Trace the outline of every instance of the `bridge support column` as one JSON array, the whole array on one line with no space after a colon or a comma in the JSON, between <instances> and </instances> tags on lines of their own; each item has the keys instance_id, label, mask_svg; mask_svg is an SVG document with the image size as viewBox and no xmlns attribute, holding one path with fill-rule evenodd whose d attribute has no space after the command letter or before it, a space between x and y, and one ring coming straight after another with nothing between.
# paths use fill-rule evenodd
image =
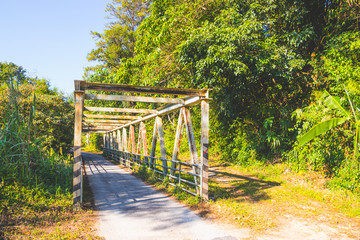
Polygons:
<instances>
[{"instance_id":1,"label":"bridge support column","mask_svg":"<svg viewBox=\"0 0 360 240\"><path fill-rule=\"evenodd\" d=\"M208 179L209 159L209 155L208 151L209 145L209 104L207 100L203 100L202 102L201 100L201 170L202 168L201 175L201 195L204 199L208 200ZM206 97L207 99L208 97L209 92L207 90Z\"/></svg>"},{"instance_id":2,"label":"bridge support column","mask_svg":"<svg viewBox=\"0 0 360 240\"><path fill-rule=\"evenodd\" d=\"M136 149L135 134L135 129L133 125L130 125L129 130L129 149L128 147L129 152L134 153L136 153Z\"/></svg>"},{"instance_id":3,"label":"bridge support column","mask_svg":"<svg viewBox=\"0 0 360 240\"><path fill-rule=\"evenodd\" d=\"M82 124L83 111L85 92L83 91L75 91L74 96L75 94L75 115L74 138L74 153L73 176L73 209L79 209L82 202L82 163L81 148L82 142L81 144Z\"/></svg>"}]
</instances>

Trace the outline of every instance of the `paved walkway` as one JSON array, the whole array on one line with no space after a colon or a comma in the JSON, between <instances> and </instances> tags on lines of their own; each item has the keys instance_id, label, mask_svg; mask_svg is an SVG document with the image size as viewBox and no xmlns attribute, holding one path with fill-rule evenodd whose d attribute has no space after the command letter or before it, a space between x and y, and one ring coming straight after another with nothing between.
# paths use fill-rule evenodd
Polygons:
<instances>
[{"instance_id":1,"label":"paved walkway","mask_svg":"<svg viewBox=\"0 0 360 240\"><path fill-rule=\"evenodd\" d=\"M108 161L99 155L87 153L82 153L86 163L86 172L89 178L90 184L95 196L95 204L98 211L100 220L99 233L107 239L126 240L199 240L234 240L241 236L241 232L229 232L222 228L200 218L187 208L145 184L140 180Z\"/></svg>"}]
</instances>

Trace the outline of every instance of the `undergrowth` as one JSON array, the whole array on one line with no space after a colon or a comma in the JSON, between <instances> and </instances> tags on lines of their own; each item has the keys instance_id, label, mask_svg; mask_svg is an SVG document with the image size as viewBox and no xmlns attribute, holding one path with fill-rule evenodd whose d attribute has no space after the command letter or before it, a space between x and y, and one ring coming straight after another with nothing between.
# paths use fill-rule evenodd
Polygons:
<instances>
[{"instance_id":1,"label":"undergrowth","mask_svg":"<svg viewBox=\"0 0 360 240\"><path fill-rule=\"evenodd\" d=\"M23 106L22 95L15 80L11 80L7 82L8 94L8 100L4 106L5 112L4 116L0 121L0 214L0 238L9 238L16 233L16 227L22 225L31 226L46 225L71 218L71 215L63 213L71 211L72 207L72 164L70 155L66 156L55 152L51 149L45 147L42 141L43 137L35 137L32 133L36 111L36 97L34 93L33 97L33 101L30 107L26 107L31 110L28 113Z\"/></svg>"}]
</instances>

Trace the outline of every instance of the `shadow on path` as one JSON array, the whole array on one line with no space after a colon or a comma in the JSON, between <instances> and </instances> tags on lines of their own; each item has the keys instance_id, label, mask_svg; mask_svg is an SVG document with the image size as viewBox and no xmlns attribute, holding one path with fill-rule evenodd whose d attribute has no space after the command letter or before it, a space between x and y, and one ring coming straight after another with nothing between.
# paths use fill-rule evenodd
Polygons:
<instances>
[{"instance_id":1,"label":"shadow on path","mask_svg":"<svg viewBox=\"0 0 360 240\"><path fill-rule=\"evenodd\" d=\"M232 233L227 232L219 227L201 219L187 208L150 187L134 176L106 160L100 155L87 153L83 153L83 158L86 165L86 172L92 189L94 193L96 210L99 210L100 222L100 234L107 239L202 239L226 239L230 240L239 238L231 237Z\"/></svg>"}]
</instances>

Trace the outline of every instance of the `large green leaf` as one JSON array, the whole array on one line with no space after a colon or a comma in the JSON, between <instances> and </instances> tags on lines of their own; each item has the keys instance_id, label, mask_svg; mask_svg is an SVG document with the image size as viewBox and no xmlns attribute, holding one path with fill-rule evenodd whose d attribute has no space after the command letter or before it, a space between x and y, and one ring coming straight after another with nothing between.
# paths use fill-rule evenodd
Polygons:
<instances>
[{"instance_id":1,"label":"large green leaf","mask_svg":"<svg viewBox=\"0 0 360 240\"><path fill-rule=\"evenodd\" d=\"M350 113L343 108L340 103L340 98L332 96L328 93L326 93L330 95L325 99L325 104L330 108L331 108L335 109L339 111L344 115L348 117L350 117Z\"/></svg>"},{"instance_id":2,"label":"large green leaf","mask_svg":"<svg viewBox=\"0 0 360 240\"><path fill-rule=\"evenodd\" d=\"M300 145L304 144L310 141L317 136L318 136L339 125L345 122L349 118L334 118L321 122L311 128L306 134L299 138L299 141Z\"/></svg>"}]
</instances>

